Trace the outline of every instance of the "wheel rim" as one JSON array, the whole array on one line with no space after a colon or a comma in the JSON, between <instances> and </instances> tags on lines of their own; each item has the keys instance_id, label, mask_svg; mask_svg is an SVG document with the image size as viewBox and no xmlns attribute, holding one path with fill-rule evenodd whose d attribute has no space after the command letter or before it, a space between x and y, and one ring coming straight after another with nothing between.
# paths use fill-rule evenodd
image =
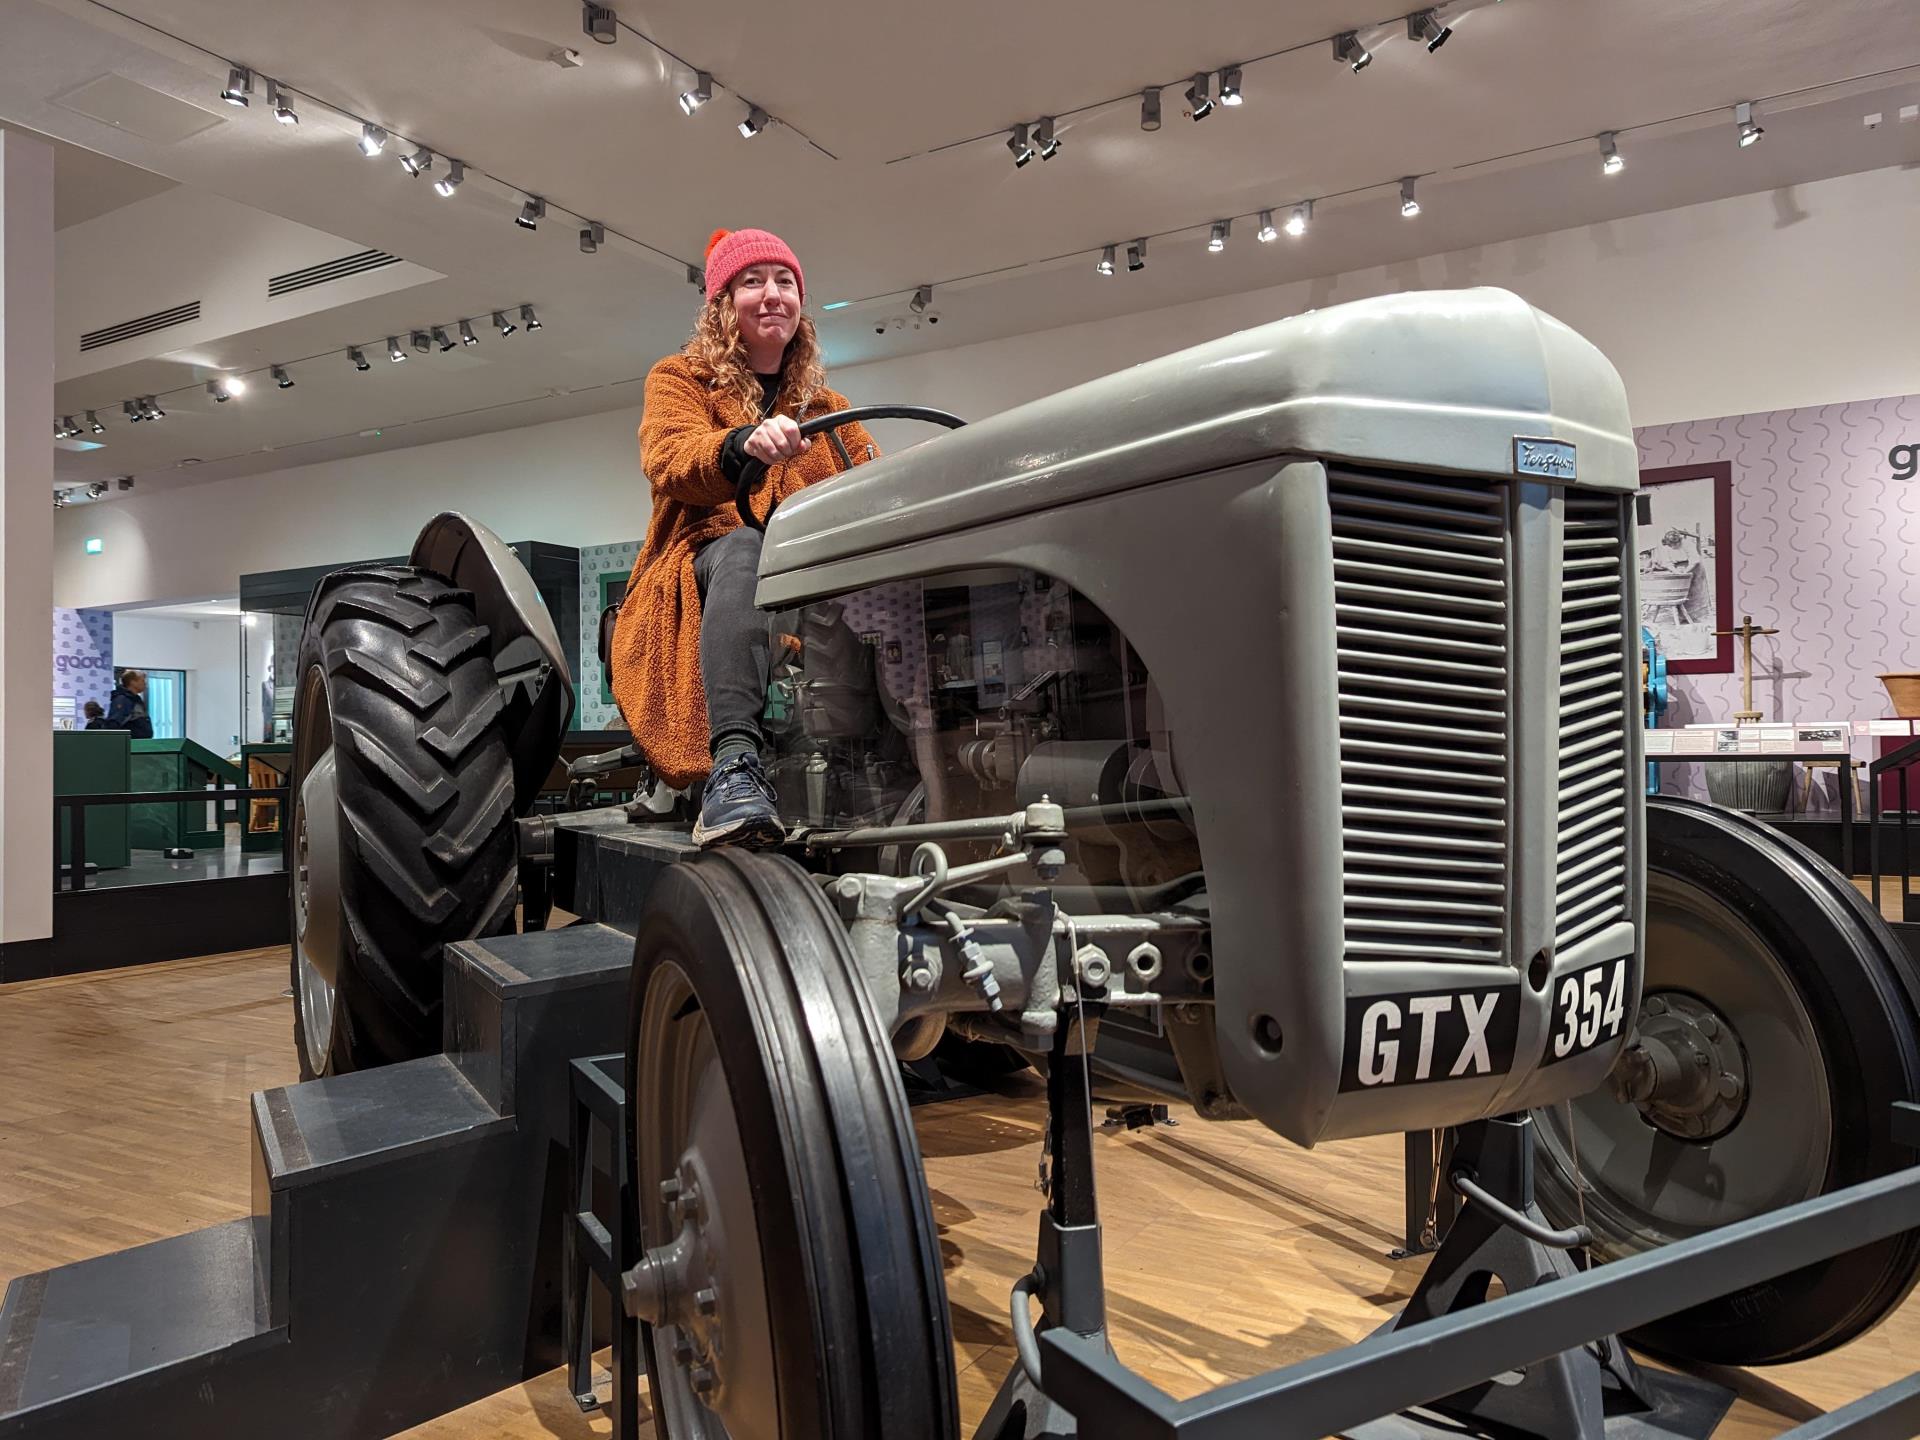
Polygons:
<instances>
[{"instance_id":1,"label":"wheel rim","mask_svg":"<svg viewBox=\"0 0 1920 1440\"><path fill-rule=\"evenodd\" d=\"M323 679L316 666L305 678L296 712L295 790L292 815L294 866L291 887L297 1001L307 1065L317 1075L329 1069L336 1020L341 938L339 816L331 720Z\"/></svg>"},{"instance_id":2,"label":"wheel rim","mask_svg":"<svg viewBox=\"0 0 1920 1440\"><path fill-rule=\"evenodd\" d=\"M678 1307L673 1323L655 1326L654 1398L665 1414L665 1433L694 1440L780 1440L779 1411L762 1261L744 1152L734 1115L734 1103L707 1017L680 962L669 956L652 975L644 1002L638 1052L642 1072L635 1096L641 1108L637 1198L644 1235L683 1244L687 1255L685 1290L693 1300Z\"/></svg>"},{"instance_id":3,"label":"wheel rim","mask_svg":"<svg viewBox=\"0 0 1920 1440\"><path fill-rule=\"evenodd\" d=\"M1618 1099L1607 1086L1538 1116L1540 1141L1564 1176L1581 1176L1581 1199L1603 1255L1632 1254L1819 1195L1824 1189L1835 1137L1828 1064L1812 1018L1778 955L1728 906L1688 880L1656 871L1648 874L1647 972L1642 1004L1643 1026L1685 1024L1714 1032L1711 1064L1739 1077L1739 1105L1720 1095L1688 1119Z\"/></svg>"}]
</instances>

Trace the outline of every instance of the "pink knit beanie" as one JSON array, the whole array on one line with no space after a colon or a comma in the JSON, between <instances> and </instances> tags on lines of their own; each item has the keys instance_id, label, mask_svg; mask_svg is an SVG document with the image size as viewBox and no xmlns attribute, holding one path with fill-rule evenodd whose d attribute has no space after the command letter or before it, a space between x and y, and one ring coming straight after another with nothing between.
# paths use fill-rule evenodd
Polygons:
<instances>
[{"instance_id":1,"label":"pink knit beanie","mask_svg":"<svg viewBox=\"0 0 1920 1440\"><path fill-rule=\"evenodd\" d=\"M756 264L780 264L792 269L804 301L804 278L799 262L785 242L769 232L757 229L725 230L714 231L707 245L706 253L705 290L709 297L719 294L744 270Z\"/></svg>"}]
</instances>

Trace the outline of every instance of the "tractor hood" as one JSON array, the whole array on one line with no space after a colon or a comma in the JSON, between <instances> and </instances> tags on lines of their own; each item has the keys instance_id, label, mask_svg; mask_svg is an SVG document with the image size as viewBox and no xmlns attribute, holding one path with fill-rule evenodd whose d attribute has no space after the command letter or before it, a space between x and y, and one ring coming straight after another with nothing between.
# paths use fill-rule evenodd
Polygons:
<instances>
[{"instance_id":1,"label":"tractor hood","mask_svg":"<svg viewBox=\"0 0 1920 1440\"><path fill-rule=\"evenodd\" d=\"M1601 352L1565 325L1502 289L1481 288L1385 296L1314 311L1235 334L1050 395L889 456L786 500L770 522L761 567L762 603L808 588L797 572L1142 485L1285 454L1440 473L1507 474L1620 491L1638 488L1638 465L1622 382Z\"/></svg>"}]
</instances>

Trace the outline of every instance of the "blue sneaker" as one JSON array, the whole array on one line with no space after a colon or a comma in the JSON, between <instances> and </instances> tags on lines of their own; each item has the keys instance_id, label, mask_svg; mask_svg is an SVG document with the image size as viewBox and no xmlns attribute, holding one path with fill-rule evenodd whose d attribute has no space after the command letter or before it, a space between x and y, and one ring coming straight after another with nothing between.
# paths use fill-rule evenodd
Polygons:
<instances>
[{"instance_id":1,"label":"blue sneaker","mask_svg":"<svg viewBox=\"0 0 1920 1440\"><path fill-rule=\"evenodd\" d=\"M737 755L715 768L704 786L700 817L693 831L694 842L703 849L733 844L761 848L779 844L785 839L785 829L778 817L776 799L757 754L748 752Z\"/></svg>"}]
</instances>

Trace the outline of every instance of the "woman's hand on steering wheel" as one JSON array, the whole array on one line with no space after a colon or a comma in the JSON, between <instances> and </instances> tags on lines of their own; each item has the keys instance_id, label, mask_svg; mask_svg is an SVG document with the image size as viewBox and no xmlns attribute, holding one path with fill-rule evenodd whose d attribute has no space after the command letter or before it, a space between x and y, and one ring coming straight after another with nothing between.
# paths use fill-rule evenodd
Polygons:
<instances>
[{"instance_id":1,"label":"woman's hand on steering wheel","mask_svg":"<svg viewBox=\"0 0 1920 1440\"><path fill-rule=\"evenodd\" d=\"M770 466L797 456L811 447L811 439L803 434L799 423L789 416L775 414L769 417L754 428L742 444L743 451L752 458Z\"/></svg>"}]
</instances>

